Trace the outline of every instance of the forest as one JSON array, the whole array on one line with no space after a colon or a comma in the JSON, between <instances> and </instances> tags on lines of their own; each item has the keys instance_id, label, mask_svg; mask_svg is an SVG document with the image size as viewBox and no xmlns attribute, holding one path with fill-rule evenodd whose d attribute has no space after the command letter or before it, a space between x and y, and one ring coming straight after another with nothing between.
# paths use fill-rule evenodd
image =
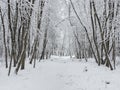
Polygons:
<instances>
[{"instance_id":1,"label":"forest","mask_svg":"<svg viewBox=\"0 0 120 90\"><path fill-rule=\"evenodd\" d=\"M105 80L104 72L108 81L105 82L105 88L99 88L93 89L94 85L90 84L90 89L84 83L83 88L69 88L63 88L59 89L59 85L54 88L44 89L44 86L42 90L101 90L119 90L120 88L119 83L120 85L120 79L118 79L120 74L120 15L120 0L0 0L0 66L1 68L0 73L5 73L5 78L11 78L12 75L19 78L19 74L23 73L22 74L23 77L28 75L25 74L29 68L31 70L37 70L30 73L36 73L35 75L43 73L49 75L52 69L56 68L54 72L59 73L58 71L60 67L62 68L66 74L70 73L69 69L73 70L71 73L72 75L75 67L77 70L83 68L85 69L79 74L89 71L90 68L98 68L96 69L91 69L90 71L94 72L94 76L103 73L103 80ZM106 86L112 82L108 79L116 77L111 88ZM47 68L46 73L38 70L42 68ZM32 90L35 88L30 89L23 86L22 90ZM8 89L4 87L0 90L15 90L11 88ZM64 77L64 75L57 75L60 77ZM73 64L70 68L69 63ZM36 90L40 90L39 86ZM52 74L49 78L53 77ZM67 67L67 71L64 70ZM95 79L92 80L97 82ZM18 89L14 88L16 90L20 90ZM101 73L98 73L99 70ZM85 77L84 75L81 77ZM1 77L1 79L5 82ZM116 79L118 82L117 84ZM86 81L87 84L87 78ZM110 78L109 76L110 73ZM99 78L101 77L96 77ZM39 69L38 68L39 65Z\"/></svg>"}]
</instances>

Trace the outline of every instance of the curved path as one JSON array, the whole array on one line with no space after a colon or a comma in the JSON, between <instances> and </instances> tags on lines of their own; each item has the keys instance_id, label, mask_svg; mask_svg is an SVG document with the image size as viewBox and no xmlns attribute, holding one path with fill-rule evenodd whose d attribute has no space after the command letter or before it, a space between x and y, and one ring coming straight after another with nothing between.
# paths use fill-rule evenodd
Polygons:
<instances>
[{"instance_id":1,"label":"curved path","mask_svg":"<svg viewBox=\"0 0 120 90\"><path fill-rule=\"evenodd\" d=\"M112 71L112 72L107 68L100 66L102 67L98 67L95 63L93 63L91 59L91 62L86 63L85 60L81 61L81 62L78 60L73 60L68 57L53 57L52 59L48 60L44 60L42 61L38 64L37 65L35 69L33 69L31 65L27 66L25 71L20 71L18 75L15 75L13 74L9 77L6 76L6 73L2 74L3 69L0 69L1 73L0 74L0 90L120 90L120 77L119 79L120 74L120 70Z\"/></svg>"}]
</instances>

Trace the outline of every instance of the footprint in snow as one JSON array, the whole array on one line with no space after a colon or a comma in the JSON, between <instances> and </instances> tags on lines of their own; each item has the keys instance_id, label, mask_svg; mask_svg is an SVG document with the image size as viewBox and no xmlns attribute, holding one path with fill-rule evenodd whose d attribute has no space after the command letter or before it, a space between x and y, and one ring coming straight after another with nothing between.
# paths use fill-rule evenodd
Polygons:
<instances>
[{"instance_id":1,"label":"footprint in snow","mask_svg":"<svg viewBox=\"0 0 120 90\"><path fill-rule=\"evenodd\" d=\"M72 86L74 84L71 80L71 82L66 82L65 84L69 86Z\"/></svg>"},{"instance_id":2,"label":"footprint in snow","mask_svg":"<svg viewBox=\"0 0 120 90\"><path fill-rule=\"evenodd\" d=\"M105 84L110 84L110 82L109 81L105 81Z\"/></svg>"},{"instance_id":3,"label":"footprint in snow","mask_svg":"<svg viewBox=\"0 0 120 90\"><path fill-rule=\"evenodd\" d=\"M88 70L86 66L83 71L83 72L87 72Z\"/></svg>"},{"instance_id":4,"label":"footprint in snow","mask_svg":"<svg viewBox=\"0 0 120 90\"><path fill-rule=\"evenodd\" d=\"M65 84L69 86L72 86L76 83L71 79L69 80L65 83Z\"/></svg>"}]
</instances>

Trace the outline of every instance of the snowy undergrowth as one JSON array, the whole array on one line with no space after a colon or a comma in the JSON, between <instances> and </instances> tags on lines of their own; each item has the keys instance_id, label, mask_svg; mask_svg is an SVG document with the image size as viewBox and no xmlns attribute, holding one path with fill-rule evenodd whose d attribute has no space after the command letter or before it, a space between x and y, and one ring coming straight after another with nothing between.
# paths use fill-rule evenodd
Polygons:
<instances>
[{"instance_id":1,"label":"snowy undergrowth","mask_svg":"<svg viewBox=\"0 0 120 90\"><path fill-rule=\"evenodd\" d=\"M31 65L27 64L26 68L24 71L20 71L17 76L14 74L14 70L9 78L7 75L7 71L1 64L0 69L0 90L120 90L120 77L119 79L120 73L120 67L118 66L116 70L112 71L111 71L107 68L103 66L98 67L93 61L91 58L88 62L85 62L85 60L79 60L71 59L68 57L59 57L55 56L48 60L43 60L39 63L37 63L37 65L35 69L33 69Z\"/></svg>"}]
</instances>

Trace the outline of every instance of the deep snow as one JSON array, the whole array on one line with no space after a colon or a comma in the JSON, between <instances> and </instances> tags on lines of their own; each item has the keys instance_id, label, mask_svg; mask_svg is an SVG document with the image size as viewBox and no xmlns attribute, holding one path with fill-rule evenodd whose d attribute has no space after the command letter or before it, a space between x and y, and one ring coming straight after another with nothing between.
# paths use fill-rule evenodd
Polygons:
<instances>
[{"instance_id":1,"label":"deep snow","mask_svg":"<svg viewBox=\"0 0 120 90\"><path fill-rule=\"evenodd\" d=\"M8 70L4 69L3 65L0 66L0 90L120 90L120 67L118 66L116 70L112 71L111 71L107 68L103 66L100 66L100 67L95 64L91 58L89 61L90 62L85 62L85 60L81 60L81 61L73 59L71 59L68 57L59 57L55 56L48 60L43 60L39 63L37 63L37 65L35 69L33 69L31 65L25 64L27 65L25 70L18 73L18 75L15 75L13 71L10 77L7 76L7 71Z\"/></svg>"}]
</instances>

